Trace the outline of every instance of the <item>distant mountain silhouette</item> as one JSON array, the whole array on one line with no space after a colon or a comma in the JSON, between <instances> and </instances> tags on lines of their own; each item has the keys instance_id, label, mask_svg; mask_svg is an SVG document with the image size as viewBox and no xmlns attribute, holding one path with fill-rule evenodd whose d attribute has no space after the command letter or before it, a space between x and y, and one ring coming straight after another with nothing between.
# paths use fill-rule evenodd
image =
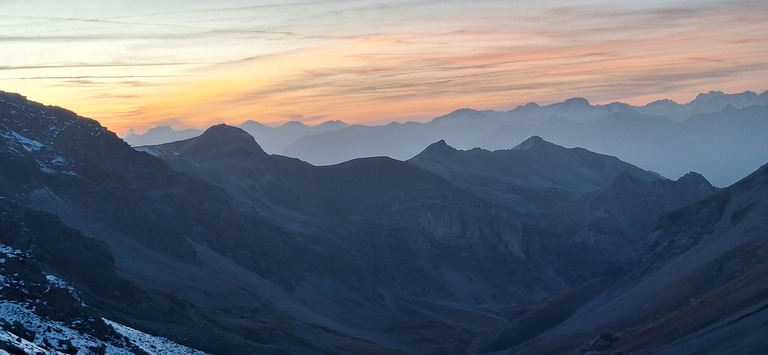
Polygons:
<instances>
[{"instance_id":1,"label":"distant mountain silhouette","mask_svg":"<svg viewBox=\"0 0 768 355\"><path fill-rule=\"evenodd\" d=\"M593 151L608 152L623 160L674 179L690 171L697 171L719 186L727 186L760 166L768 152L768 146L761 137L768 135L768 121L763 119L768 113L768 91L760 94L749 91L735 95L712 91L698 96L692 101L683 105L667 99L652 102L644 106L633 106L617 102L604 105L593 105L583 98L573 98L546 106L530 103L505 112L460 109L425 123L392 123L380 126L348 125L340 121L328 121L316 126L309 126L293 120L275 128L250 120L238 126L253 136L268 153L298 158L315 165L330 165L361 157L388 156L402 161L417 155L425 146L442 139L458 149L480 148L493 150L508 149L518 142L535 135L568 147L582 147ZM186 139L203 133L196 130L174 131L167 126L154 128L143 135L130 134L124 138L133 146L154 145ZM701 121L702 114L710 119Z\"/></svg>"},{"instance_id":2,"label":"distant mountain silhouette","mask_svg":"<svg viewBox=\"0 0 768 355\"><path fill-rule=\"evenodd\" d=\"M123 138L128 143L133 146L137 146L159 144L167 142L176 141L194 137L201 135L202 131L195 129L187 129L178 131L169 126L159 126L150 129L143 134L130 133Z\"/></svg>"},{"instance_id":3,"label":"distant mountain silhouette","mask_svg":"<svg viewBox=\"0 0 768 355\"><path fill-rule=\"evenodd\" d=\"M700 95L691 103L680 105L671 101L662 101L639 107L618 103L603 105L590 105L587 100L574 98L561 103L544 106L530 104L505 112L461 109L426 123L391 124L380 126L353 126L340 130L303 137L285 148L282 153L317 165L332 164L364 156L387 156L403 160L413 157L427 145L442 139L452 146L461 149L480 148L494 150L511 148L518 142L535 135L568 147L582 147L593 151L608 152L623 160L672 178L681 176L689 171L698 171L719 186L729 185L760 166L768 152L768 146L761 137L768 136L768 92L758 95L752 92L732 95L713 92ZM706 115L707 120L699 119L700 115Z\"/></svg>"},{"instance_id":4,"label":"distant mountain silhouette","mask_svg":"<svg viewBox=\"0 0 768 355\"><path fill-rule=\"evenodd\" d=\"M327 121L315 126L309 126L297 121L290 121L278 127L273 127L267 126L252 120L249 120L237 126L248 132L251 136L255 137L265 150L271 153L279 153L283 151L285 147L291 144L302 137L320 133L339 130L349 126L343 122L337 120L333 121ZM168 126L161 126L150 129L145 134L138 134L132 133L125 136L124 140L133 146L157 145L182 140L199 136L204 131L193 129L188 129L181 131L177 131Z\"/></svg>"}]
</instances>

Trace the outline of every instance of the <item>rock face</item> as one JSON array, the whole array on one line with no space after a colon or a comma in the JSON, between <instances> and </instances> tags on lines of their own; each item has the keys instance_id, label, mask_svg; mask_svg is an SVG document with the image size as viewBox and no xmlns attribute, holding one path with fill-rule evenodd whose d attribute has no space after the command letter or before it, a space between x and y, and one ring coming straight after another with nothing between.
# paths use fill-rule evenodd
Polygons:
<instances>
[{"instance_id":1,"label":"rock face","mask_svg":"<svg viewBox=\"0 0 768 355\"><path fill-rule=\"evenodd\" d=\"M701 175L690 173L676 181L668 180L615 158L578 148L564 148L535 136L508 150L489 151L476 148L468 151L455 150L442 141L433 144L407 162L433 172L487 200L507 206L525 215L525 221L537 223L536 233L544 238L557 263L547 265L572 285L597 277L606 277L612 271L638 256L638 251L662 214L703 198L717 191Z\"/></svg>"},{"instance_id":2,"label":"rock face","mask_svg":"<svg viewBox=\"0 0 768 355\"><path fill-rule=\"evenodd\" d=\"M537 136L533 136L512 149L491 151L476 148L468 151L460 151L450 147L443 140L431 145L421 153L407 161L412 164L433 172L450 181L488 200L532 213L541 213L551 209L554 205L573 199L608 183L620 174L626 172L645 180L660 180L658 176L612 157L577 148L568 149L548 142Z\"/></svg>"},{"instance_id":3,"label":"rock face","mask_svg":"<svg viewBox=\"0 0 768 355\"><path fill-rule=\"evenodd\" d=\"M292 286L293 295L303 303L312 305L325 317L332 317L370 333L389 332L402 349L424 351L428 348L412 348L414 335L403 330L426 321L440 331L417 335L434 346L448 340L435 338L439 334L475 333L501 321L497 308L510 303L529 302L562 289L564 283L555 275L541 276L524 255L520 223L515 211L485 201L433 174L407 163L385 158L359 159L332 166L316 167L294 159L258 154L237 158L230 154L214 157L198 157L186 153L185 147L195 144L194 140L142 148L165 160L176 169L220 186L242 202L279 221L282 228L313 235L302 242L312 245L313 252L303 254L295 266L302 268L302 279ZM211 130L225 130L234 137L243 133L238 128L212 127L198 139L204 138ZM219 152L239 150L230 148L209 150ZM449 304L461 304L461 309Z\"/></svg>"},{"instance_id":4,"label":"rock face","mask_svg":"<svg viewBox=\"0 0 768 355\"><path fill-rule=\"evenodd\" d=\"M105 329L113 321L210 353L462 353L480 351L562 349L563 344L584 343L584 348L642 349L673 345L659 342L644 346L645 332L628 336L624 329L654 321L642 312L618 314L609 301L613 294L643 304L635 283L661 276L666 264L683 257L731 225L744 226L732 233L761 233L763 180L753 178L701 201L716 190L701 176L693 173L673 182L612 157L578 149L566 149L534 136L511 150L456 150L440 140L407 162L381 157L358 159L330 166L315 166L299 160L266 153L253 137L237 127L217 125L187 140L133 149L97 123L62 109L29 102L19 95L0 93L0 242L29 256L38 269L28 275L40 287L23 290L16 284L1 290L29 303L49 292L39 275L55 275L68 283L87 306L64 301L45 314L94 315L84 331L108 329L98 337L104 346L116 346L110 329L128 332L119 325ZM758 274L759 248L737 253L722 266L728 270L748 254L745 275ZM673 296L663 310L673 309L685 299L720 289L716 277L710 286ZM583 309L601 310L605 318L581 318ZM589 104L575 99L567 104L587 111ZM17 335L25 330L1 323L3 330ZM671 289L678 284L668 280L652 287ZM559 331L573 323L578 332ZM618 330L603 334L606 324ZM750 199L736 205L737 195ZM697 287L705 280L691 279Z\"/></svg>"},{"instance_id":5,"label":"rock face","mask_svg":"<svg viewBox=\"0 0 768 355\"><path fill-rule=\"evenodd\" d=\"M515 353L585 352L589 351L674 354L682 352L699 351L706 353L760 353L768 349L768 341L763 337L768 319L766 304L768 297L768 266L765 261L768 214L768 164L736 184L704 199L669 213L661 218L655 230L650 236L644 258L619 281L579 307L575 307L543 331L526 338L514 337L520 332L509 326L477 349L484 350L508 349ZM552 300L548 308L563 308L567 304L562 300ZM545 316L540 312L529 316ZM689 176L686 180L699 179Z\"/></svg>"}]
</instances>

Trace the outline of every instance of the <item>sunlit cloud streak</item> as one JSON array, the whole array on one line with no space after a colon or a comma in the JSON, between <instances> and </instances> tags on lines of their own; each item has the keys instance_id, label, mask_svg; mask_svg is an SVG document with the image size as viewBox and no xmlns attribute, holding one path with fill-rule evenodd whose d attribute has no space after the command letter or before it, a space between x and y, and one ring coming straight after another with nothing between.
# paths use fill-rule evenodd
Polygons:
<instances>
[{"instance_id":1,"label":"sunlit cloud streak","mask_svg":"<svg viewBox=\"0 0 768 355\"><path fill-rule=\"evenodd\" d=\"M54 2L34 1L30 10L21 2L11 2L15 6L0 5L0 51L6 53L0 65L0 89L21 92L34 99L64 106L95 118L119 132L146 129L160 122L173 122L177 128L204 127L216 122L239 123L249 119L275 124L297 119L312 124L336 118L351 123L382 123L390 121L426 120L462 107L505 110L532 101L544 104L579 96L598 104L619 101L640 104L666 97L686 103L701 91L765 91L768 63L768 4L755 1L660 1L630 4L606 1L543 1L534 3L510 1L398 1L333 1L281 3L233 0L218 2L141 2L142 6L111 0L108 5L64 0L75 8L54 13Z\"/></svg>"}]
</instances>

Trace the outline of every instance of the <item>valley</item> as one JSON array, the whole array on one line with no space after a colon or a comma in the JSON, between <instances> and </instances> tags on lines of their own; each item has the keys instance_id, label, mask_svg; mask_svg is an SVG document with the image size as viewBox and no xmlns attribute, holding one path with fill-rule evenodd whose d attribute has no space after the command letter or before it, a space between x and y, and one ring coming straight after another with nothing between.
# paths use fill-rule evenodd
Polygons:
<instances>
[{"instance_id":1,"label":"valley","mask_svg":"<svg viewBox=\"0 0 768 355\"><path fill-rule=\"evenodd\" d=\"M97 122L62 108L31 102L21 95L1 92L0 99L0 242L2 246L2 310L20 306L44 321L61 322L89 336L88 340L64 345L49 334L11 320L1 323L0 345L19 348L117 352L137 352L142 342L126 336L126 327L173 342L169 348L217 354L265 353L320 354L427 354L502 353L525 354L602 352L677 353L706 348L724 352L759 352L768 348L761 334L766 322L765 258L768 242L768 171L765 165L728 187L715 187L702 174L691 172L671 178L623 160L610 151L568 147L522 130L504 137L509 147L473 148L469 133L457 148L448 143L458 137L424 134L430 141L399 136L422 148L407 157L367 156L325 165L267 152L245 127L217 124L193 137L134 148ZM648 105L641 114L613 115L624 108L592 106L577 100L550 107L547 112L575 105L582 120L594 120L583 135L621 141L622 135L606 136L604 127L687 124L673 119L648 122L646 115L660 115ZM764 105L717 108L692 119L702 122L743 119L757 136L765 124ZM464 111L422 125L473 127L476 114L498 119L501 114ZM558 117L529 106L531 120L560 129ZM385 129L337 125L298 140L309 140L349 130ZM728 146L733 152L766 145L744 136L745 144ZM697 110L668 109L669 116L680 119ZM69 288L48 285L58 279ZM507 132L497 124L494 136Z\"/></svg>"}]
</instances>

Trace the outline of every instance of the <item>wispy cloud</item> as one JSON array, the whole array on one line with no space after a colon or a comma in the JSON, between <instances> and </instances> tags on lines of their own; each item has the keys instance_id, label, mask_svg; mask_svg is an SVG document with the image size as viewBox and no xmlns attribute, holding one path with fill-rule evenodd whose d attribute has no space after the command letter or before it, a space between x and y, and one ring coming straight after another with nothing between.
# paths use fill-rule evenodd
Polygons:
<instances>
[{"instance_id":1,"label":"wispy cloud","mask_svg":"<svg viewBox=\"0 0 768 355\"><path fill-rule=\"evenodd\" d=\"M152 6L109 9L93 10L84 6L59 13L11 11L0 6L0 49L5 55L0 71L2 83L43 93L116 127L143 126L164 120L183 127L207 125L212 120L239 123L250 118L268 122L292 119L311 121L339 118L350 122L425 119L462 107L506 109L529 101L550 102L583 95L594 102L627 101L640 105L649 98L682 98L725 86L762 91L759 79L768 76L768 4L756 1L652 1L634 4L610 2L417 1L316 1L256 4L251 1L230 0L217 7L206 1L190 1L182 10L161 1Z\"/></svg>"},{"instance_id":2,"label":"wispy cloud","mask_svg":"<svg viewBox=\"0 0 768 355\"><path fill-rule=\"evenodd\" d=\"M67 69L90 68L110 68L133 67L181 66L196 65L200 63L164 63L160 62L146 63L130 63L127 62L123 63L68 63L53 65L41 65L19 66L0 66L0 70L19 70L42 69ZM122 77L119 75L112 76L116 78Z\"/></svg>"}]
</instances>

